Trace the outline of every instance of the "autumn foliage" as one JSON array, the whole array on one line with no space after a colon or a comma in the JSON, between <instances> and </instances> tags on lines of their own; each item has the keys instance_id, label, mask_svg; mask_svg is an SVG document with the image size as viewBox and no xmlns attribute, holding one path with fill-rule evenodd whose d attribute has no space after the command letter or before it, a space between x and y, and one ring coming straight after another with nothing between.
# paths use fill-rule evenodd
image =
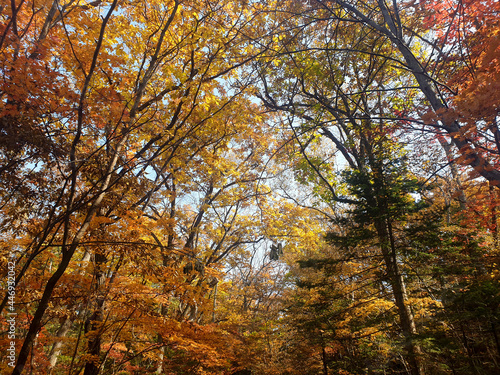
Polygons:
<instances>
[{"instance_id":1,"label":"autumn foliage","mask_svg":"<svg viewBox=\"0 0 500 375\"><path fill-rule=\"evenodd\" d=\"M15 0L0 2L0 285L2 374L288 374L497 374L500 370L499 308L500 294L498 211L500 176L498 113L500 104L500 7L497 1L461 0L432 1L324 0L274 2L210 0L97 1Z\"/></svg>"}]
</instances>

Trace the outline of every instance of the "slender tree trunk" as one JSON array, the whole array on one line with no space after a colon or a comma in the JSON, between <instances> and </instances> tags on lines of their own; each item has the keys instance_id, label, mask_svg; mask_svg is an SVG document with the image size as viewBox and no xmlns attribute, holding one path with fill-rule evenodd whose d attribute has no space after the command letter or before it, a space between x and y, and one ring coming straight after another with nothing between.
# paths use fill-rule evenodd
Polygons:
<instances>
[{"instance_id":1,"label":"slender tree trunk","mask_svg":"<svg viewBox=\"0 0 500 375\"><path fill-rule=\"evenodd\" d=\"M500 359L500 342L497 331L495 322L492 320L491 319L491 324L492 332L495 342L497 351L497 355L499 356Z\"/></svg>"},{"instance_id":2,"label":"slender tree trunk","mask_svg":"<svg viewBox=\"0 0 500 375\"><path fill-rule=\"evenodd\" d=\"M48 369L50 374L57 363L61 350L63 343L63 339L68 333L74 322L74 319L67 315L62 322L60 327L56 334L56 341L53 345L50 352L49 357L49 367ZM90 253L86 250L83 257L82 256L81 264L85 265L90 261ZM81 304L76 306L76 310L81 310ZM79 272L83 275L84 271Z\"/></svg>"},{"instance_id":3,"label":"slender tree trunk","mask_svg":"<svg viewBox=\"0 0 500 375\"><path fill-rule=\"evenodd\" d=\"M72 325L73 321L68 315L63 320L60 327L57 332L56 336L57 340L53 345L50 352L49 357L49 365L48 369L50 374L54 368L57 363L62 347L63 342L62 339L66 336L70 329Z\"/></svg>"},{"instance_id":4,"label":"slender tree trunk","mask_svg":"<svg viewBox=\"0 0 500 375\"><path fill-rule=\"evenodd\" d=\"M399 316L402 332L405 338L405 348L410 369L412 375L422 375L423 371L421 367L420 360L421 351L418 345L414 344L414 337L417 333L416 326L414 320L413 315L407 302L408 299L404 279L400 272L398 267L394 245L390 237L390 226L387 220L382 220L375 223L376 228L380 243L380 245L393 295Z\"/></svg>"},{"instance_id":5,"label":"slender tree trunk","mask_svg":"<svg viewBox=\"0 0 500 375\"><path fill-rule=\"evenodd\" d=\"M106 278L106 275L104 271L106 260L106 258L103 252L98 250L95 255L95 285L96 299L94 302L94 310L91 315L87 320L85 324L85 332L88 336L87 353L92 356L85 365L84 371L84 375L96 375L99 373L102 335L103 330L102 327L104 314L103 309L105 298L104 286Z\"/></svg>"},{"instance_id":6,"label":"slender tree trunk","mask_svg":"<svg viewBox=\"0 0 500 375\"><path fill-rule=\"evenodd\" d=\"M496 189L490 184L488 184L489 188L490 200L491 210L492 214L491 221L493 235L495 250L498 251L500 250L500 239L498 227L498 206Z\"/></svg>"},{"instance_id":7,"label":"slender tree trunk","mask_svg":"<svg viewBox=\"0 0 500 375\"><path fill-rule=\"evenodd\" d=\"M323 338L322 339L322 357L323 371L323 375L328 375L327 357L326 350L326 349Z\"/></svg>"},{"instance_id":8,"label":"slender tree trunk","mask_svg":"<svg viewBox=\"0 0 500 375\"><path fill-rule=\"evenodd\" d=\"M473 370L475 374L479 375L480 373L476 365L474 358L473 352L469 344L469 341L466 334L465 329L462 322L460 326L464 347L466 348L467 354L467 358L470 366Z\"/></svg>"},{"instance_id":9,"label":"slender tree trunk","mask_svg":"<svg viewBox=\"0 0 500 375\"><path fill-rule=\"evenodd\" d=\"M69 264L74 252L74 248L73 251L69 251L64 253L60 264L57 269L47 282L42 296L39 302L39 304L31 323L23 344L19 353L16 365L11 375L20 375L24 368L30 352L31 346L42 325L42 319L48 306L51 297L57 283L64 273Z\"/></svg>"},{"instance_id":10,"label":"slender tree trunk","mask_svg":"<svg viewBox=\"0 0 500 375\"><path fill-rule=\"evenodd\" d=\"M215 323L216 319L216 305L217 291L218 283L216 283L214 287L214 289L213 294L214 292L213 303L212 319L212 323Z\"/></svg>"},{"instance_id":11,"label":"slender tree trunk","mask_svg":"<svg viewBox=\"0 0 500 375\"><path fill-rule=\"evenodd\" d=\"M161 245L162 255L162 263L165 268L170 266L171 259L175 245L174 243L175 237L173 232L167 236L167 243L166 248L162 246L160 241L157 239L158 243ZM161 333L159 333L157 337L158 344L161 344L158 365L157 364L156 374L162 374L163 372L165 352L166 352L166 347ZM176 212L176 202L173 198L170 203L170 209L169 218L171 219L175 218ZM164 317L168 315L168 305L162 304L160 310L160 314ZM172 191L176 191L175 185L176 184L172 183ZM169 290L164 287L164 293L169 293Z\"/></svg>"},{"instance_id":12,"label":"slender tree trunk","mask_svg":"<svg viewBox=\"0 0 500 375\"><path fill-rule=\"evenodd\" d=\"M163 372L163 361L165 356L165 352L166 348L163 342L163 336L160 334L158 334L157 339L158 343L161 344L160 351L157 368L156 369L155 373L158 374L162 374ZM162 310L163 310L164 307L162 305ZM162 311L162 315L164 315L163 312L164 311Z\"/></svg>"}]
</instances>

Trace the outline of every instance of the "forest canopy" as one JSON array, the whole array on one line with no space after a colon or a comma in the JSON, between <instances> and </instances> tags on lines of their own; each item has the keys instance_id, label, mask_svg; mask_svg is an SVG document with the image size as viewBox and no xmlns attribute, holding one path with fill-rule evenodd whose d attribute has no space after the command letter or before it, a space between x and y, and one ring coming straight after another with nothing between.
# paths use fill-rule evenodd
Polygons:
<instances>
[{"instance_id":1,"label":"forest canopy","mask_svg":"<svg viewBox=\"0 0 500 375\"><path fill-rule=\"evenodd\" d=\"M498 217L500 198L500 2L493 0L292 0L278 1L181 0L1 0L0 5L0 299L0 374L128 375L151 374L291 375L320 374L494 375L500 373L500 239Z\"/></svg>"}]
</instances>

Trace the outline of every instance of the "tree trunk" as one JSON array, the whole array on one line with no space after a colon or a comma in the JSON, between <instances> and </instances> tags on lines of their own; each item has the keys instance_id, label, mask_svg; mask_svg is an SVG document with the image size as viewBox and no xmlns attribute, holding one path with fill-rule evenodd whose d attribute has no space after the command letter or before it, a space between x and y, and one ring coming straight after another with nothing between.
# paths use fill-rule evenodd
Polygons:
<instances>
[{"instance_id":1,"label":"tree trunk","mask_svg":"<svg viewBox=\"0 0 500 375\"><path fill-rule=\"evenodd\" d=\"M92 356L85 365L84 371L84 375L97 375L99 372L100 364L101 342L103 318L104 316L103 309L105 298L104 286L106 278L106 275L104 271L106 260L106 258L103 252L98 250L95 255L95 285L96 299L94 302L94 308L91 316L87 320L85 324L85 332L88 337L87 349L87 353Z\"/></svg>"},{"instance_id":2,"label":"tree trunk","mask_svg":"<svg viewBox=\"0 0 500 375\"><path fill-rule=\"evenodd\" d=\"M50 352L49 357L49 366L48 368L49 374L51 373L56 364L61 351L62 345L63 343L62 339L66 336L70 329L72 325L73 321L68 315L63 320L59 329L56 334L57 340L53 345Z\"/></svg>"},{"instance_id":3,"label":"tree trunk","mask_svg":"<svg viewBox=\"0 0 500 375\"><path fill-rule=\"evenodd\" d=\"M405 338L405 349L410 369L412 375L422 375L423 373L419 358L421 354L420 347L414 343L414 337L417 333L416 327L412 313L407 301L408 300L406 290L404 279L400 272L398 267L394 241L392 237L392 229L389 219L376 221L375 225L380 243L381 249L393 295L397 309L402 331Z\"/></svg>"},{"instance_id":4,"label":"tree trunk","mask_svg":"<svg viewBox=\"0 0 500 375\"><path fill-rule=\"evenodd\" d=\"M49 356L49 367L48 369L50 374L57 363L60 354L63 341L62 339L67 335L75 320L68 315L67 315L62 322L60 327L56 334L57 338L51 349ZM79 266L87 264L90 260L90 253L86 250ZM81 310L81 304L77 304L76 310ZM84 274L83 269L79 274Z\"/></svg>"},{"instance_id":5,"label":"tree trunk","mask_svg":"<svg viewBox=\"0 0 500 375\"><path fill-rule=\"evenodd\" d=\"M39 302L38 307L32 320L29 329L18 356L17 363L11 375L20 375L24 368L30 352L31 346L42 325L42 319L48 306L51 297L57 283L64 273L68 266L74 252L75 246L74 249L64 253L60 264L57 269L47 282L42 296Z\"/></svg>"}]
</instances>

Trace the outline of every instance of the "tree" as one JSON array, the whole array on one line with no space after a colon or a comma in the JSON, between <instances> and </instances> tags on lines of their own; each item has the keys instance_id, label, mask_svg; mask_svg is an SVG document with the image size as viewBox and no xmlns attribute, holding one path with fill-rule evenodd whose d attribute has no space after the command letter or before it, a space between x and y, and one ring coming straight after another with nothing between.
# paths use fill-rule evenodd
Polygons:
<instances>
[{"instance_id":1,"label":"tree","mask_svg":"<svg viewBox=\"0 0 500 375\"><path fill-rule=\"evenodd\" d=\"M500 174L496 168L496 152L484 152L492 147L496 147L492 141L498 131L494 122L489 121L487 126L483 128L481 120L465 115L463 120L448 110L452 102L459 104L461 99L454 100L454 92L447 87L447 82L433 76L433 68L446 69L443 65L448 61L448 54L454 54L450 60L456 60L457 44L460 48L467 47L470 40L476 38L487 29L486 34L494 35L489 26L495 31L496 23L481 27L479 34L461 37L460 32L464 25L471 24L478 13L474 13L485 5L473 6L472 16L463 21L460 15L465 13L466 5L462 1L445 3L443 7L450 6L453 10L450 17L444 17L447 31L443 33L442 24L437 24L442 30L436 32L437 40L429 40L419 27L411 23L411 14L420 14L414 3L400 5L395 2L390 6L381 0L370 3L353 3L346 1L336 1L332 2L318 1L319 6L325 8L332 18L339 17L339 8L370 28L382 37L388 38L394 47L399 51L401 59L395 61L404 69L408 69L415 79L417 87L428 103L434 115L426 117L425 121L439 130L443 130L458 150L461 162L472 167L480 175L494 185L500 184ZM472 50L467 49L457 64L467 67L469 56L478 55L473 44ZM489 50L490 56L496 49L494 36ZM487 12L494 18L496 5L492 5L492 13ZM420 43L424 44L428 48L417 49ZM430 50L431 56L426 58L425 53ZM495 100L490 104L495 107ZM440 3L437 8L441 7L444 3ZM432 67L427 61L433 62ZM430 31L426 28L423 32Z\"/></svg>"},{"instance_id":2,"label":"tree","mask_svg":"<svg viewBox=\"0 0 500 375\"><path fill-rule=\"evenodd\" d=\"M377 238L387 277L399 315L401 328L404 335L408 362L413 374L420 373L420 349L414 340L417 330L409 304L403 275L399 269L398 250L394 238L394 226L406 204L400 202L409 192L400 181L408 177L394 175L391 165L398 157L398 145L390 139L396 129L386 125L382 94L377 90L370 91L370 87L377 85L377 80L394 80L398 78L393 69L389 67L386 59L370 55L369 51L391 49L386 38L379 38L369 28L356 26L342 31L346 37L341 39L338 33L332 41L328 30L340 30L339 21L326 19L321 25L304 26L304 34L296 35L294 41L284 44L287 53L278 58L288 60L281 69L266 65L262 68L263 89L262 100L271 110L288 112L290 130L306 163L310 182L318 184L317 190L320 198L343 205L352 205L361 212L354 222L364 215L363 222L373 225L373 235ZM352 181L347 181L346 189L334 177L333 163L338 160L352 171ZM317 156L308 152L318 138L330 141L331 156ZM357 50L349 50L339 56L334 51L343 50L344 45L358 45ZM332 48L315 48L321 41ZM335 159L334 152L339 152L340 157ZM320 17L325 13L321 12L315 17ZM344 85L349 79L349 86ZM313 35L318 39L311 39Z\"/></svg>"},{"instance_id":3,"label":"tree","mask_svg":"<svg viewBox=\"0 0 500 375\"><path fill-rule=\"evenodd\" d=\"M82 365L86 374L95 374L105 366L104 340L116 341L120 335L109 330L104 322L112 322L113 329L132 329L138 314L144 314L147 309L133 309L129 302L113 311L113 302L122 299L116 288L124 285L145 294L144 279L134 270L128 283L122 278L141 253L146 255L138 268L148 274L158 268L157 255L161 249L164 268L172 251L184 254L168 264L170 281L185 267L188 259L198 257L208 265L216 264L248 239L243 207L259 193L254 190L260 175L252 166L263 157L258 131L249 131L249 125L261 122L257 108L243 99L244 84L235 85L235 78L245 80L245 73L238 68L260 51L248 45L242 29L250 18L258 24L260 8L250 9L243 4L218 2L203 4L173 1L149 3L145 8L136 3L107 2L52 4L21 1L4 8L2 28L2 145L3 229L10 245L19 251L17 280L19 303L27 305L29 327L25 335L14 373L22 373L30 355L42 355L46 329L54 330L49 322L59 314L58 309L70 308L70 320L84 321L83 334L78 332L69 369ZM207 292L209 276L202 282L193 278L180 288L186 301ZM200 193L206 194L193 218L185 206L181 212L174 196L193 197ZM200 234L204 217L210 206L212 218L222 213L221 220ZM152 224L168 232L166 245L149 228ZM30 300L34 284L43 291L34 304ZM183 232L187 235L184 248L173 242ZM87 345L86 356L78 363L82 339ZM203 239L203 248L211 240L214 247L199 249L197 243ZM71 290L77 302L57 297L70 295ZM87 295L75 292L81 287L91 291ZM168 202L164 217L161 208L165 198ZM144 305L155 309L150 301Z\"/></svg>"}]
</instances>

